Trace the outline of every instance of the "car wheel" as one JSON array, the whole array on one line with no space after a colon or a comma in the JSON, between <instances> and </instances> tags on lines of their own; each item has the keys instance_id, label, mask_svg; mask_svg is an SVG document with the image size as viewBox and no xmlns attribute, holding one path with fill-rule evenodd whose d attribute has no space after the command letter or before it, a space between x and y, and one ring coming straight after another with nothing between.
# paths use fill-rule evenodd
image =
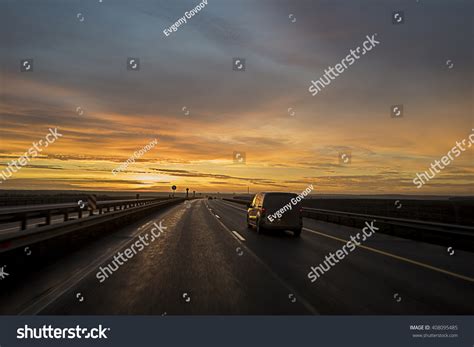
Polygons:
<instances>
[{"instance_id":1,"label":"car wheel","mask_svg":"<svg viewBox=\"0 0 474 347\"><path fill-rule=\"evenodd\" d=\"M300 237L300 235L302 231L302 229L301 228L293 230L294 236L295 237Z\"/></svg>"}]
</instances>

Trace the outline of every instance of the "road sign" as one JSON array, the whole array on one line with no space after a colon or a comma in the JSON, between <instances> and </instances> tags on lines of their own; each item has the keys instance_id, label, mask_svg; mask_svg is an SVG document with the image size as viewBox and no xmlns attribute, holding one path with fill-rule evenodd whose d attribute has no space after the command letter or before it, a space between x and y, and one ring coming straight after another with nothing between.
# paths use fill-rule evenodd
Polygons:
<instances>
[{"instance_id":1,"label":"road sign","mask_svg":"<svg viewBox=\"0 0 474 347\"><path fill-rule=\"evenodd\" d=\"M177 189L176 185L173 185L172 188L173 191Z\"/></svg>"}]
</instances>

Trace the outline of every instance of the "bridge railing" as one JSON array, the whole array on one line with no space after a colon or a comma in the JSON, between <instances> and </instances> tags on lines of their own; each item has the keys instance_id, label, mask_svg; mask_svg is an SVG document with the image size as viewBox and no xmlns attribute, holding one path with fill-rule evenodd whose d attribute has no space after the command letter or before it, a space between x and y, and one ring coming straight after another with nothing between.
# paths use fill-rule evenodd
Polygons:
<instances>
[{"instance_id":1,"label":"bridge railing","mask_svg":"<svg viewBox=\"0 0 474 347\"><path fill-rule=\"evenodd\" d=\"M469 236L474 237L474 227L455 224L440 223L436 222L399 218L376 215L353 213L341 211L330 210L310 208L303 208L303 216L311 218L329 221L342 222L343 219L347 219L361 221L368 221L375 220L380 223L393 226L406 227L433 231L452 235Z\"/></svg>"},{"instance_id":2,"label":"bridge railing","mask_svg":"<svg viewBox=\"0 0 474 347\"><path fill-rule=\"evenodd\" d=\"M91 214L85 218L77 218L40 227L33 227L22 230L9 231L0 233L0 264L8 264L10 271L18 276L25 271L29 271L36 266L60 257L73 251L92 241L119 230L130 224L153 215L159 212L183 202L184 198L174 198L170 199L147 199L143 201L123 201L118 204L100 202L96 211L102 209L102 213ZM117 206L123 208L118 210ZM29 209L28 213L33 212Z\"/></svg>"},{"instance_id":3,"label":"bridge railing","mask_svg":"<svg viewBox=\"0 0 474 347\"><path fill-rule=\"evenodd\" d=\"M455 236L466 237L474 240L474 227L464 225L441 223L428 221L409 219L391 217L376 215L355 213L349 212L332 210L309 208L302 208L304 218L305 217L341 224L355 225L368 221L375 220L379 223L388 226L393 227L405 228L415 230L420 230L434 232L449 237ZM250 202L246 200L236 199L229 199L225 198L224 200L246 205Z\"/></svg>"},{"instance_id":4,"label":"bridge railing","mask_svg":"<svg viewBox=\"0 0 474 347\"><path fill-rule=\"evenodd\" d=\"M96 202L96 209L86 205L81 206L76 203L55 204L39 206L13 207L0 209L0 224L19 222L19 226L22 231L28 228L28 221L35 219L43 219L43 223L39 226L44 226L51 225L53 216L61 216L63 222L70 220L72 214L77 214L77 218L87 217L98 214L102 214L113 211L120 210L124 210L138 206L142 206L165 200L166 199L140 199L108 201Z\"/></svg>"}]
</instances>

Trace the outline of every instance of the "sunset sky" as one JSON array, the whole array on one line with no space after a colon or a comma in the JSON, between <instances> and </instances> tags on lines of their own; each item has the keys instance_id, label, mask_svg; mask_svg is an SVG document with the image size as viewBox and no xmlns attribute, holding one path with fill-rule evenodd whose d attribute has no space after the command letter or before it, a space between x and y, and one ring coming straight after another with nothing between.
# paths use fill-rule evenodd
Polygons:
<instances>
[{"instance_id":1,"label":"sunset sky","mask_svg":"<svg viewBox=\"0 0 474 347\"><path fill-rule=\"evenodd\" d=\"M1 52L0 57L0 170L48 133L48 129L57 127L63 136L1 185L0 189L151 191L168 191L171 185L203 192L239 192L277 190L301 191L311 183L319 193L360 194L473 194L474 164L473 149L469 149L420 190L412 182L416 173L428 170L430 163L446 154L455 144L468 136L473 128L473 1L328 1L252 1L210 0L207 6L168 37L162 33L200 1L0 1ZM333 66L374 32L381 44L358 60L315 97L307 91L312 79L318 79L329 65ZM158 144L124 172L113 176L111 171L156 137ZM246 71L232 71L233 57L246 58ZM34 72L20 72L20 60L34 58ZM399 119L390 117L390 106L404 104L404 116ZM392 25L392 11L404 10L405 24ZM140 71L127 71L127 57L140 58ZM246 152L246 164L234 164L233 152ZM351 152L351 164L339 164L340 152ZM450 69L447 60L455 64Z\"/></svg>"}]
</instances>

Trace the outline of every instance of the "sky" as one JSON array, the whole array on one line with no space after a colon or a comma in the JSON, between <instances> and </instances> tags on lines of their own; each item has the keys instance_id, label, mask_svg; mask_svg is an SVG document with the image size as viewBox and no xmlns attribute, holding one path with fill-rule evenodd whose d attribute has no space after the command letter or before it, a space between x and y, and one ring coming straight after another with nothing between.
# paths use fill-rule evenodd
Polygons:
<instances>
[{"instance_id":1,"label":"sky","mask_svg":"<svg viewBox=\"0 0 474 347\"><path fill-rule=\"evenodd\" d=\"M466 150L420 190L412 181L416 173L428 170L432 162L446 154L459 141L466 138L473 130L473 2L456 0L364 1L209 0L202 10L168 36L162 32L198 5L200 1L117 1L113 0L27 1L0 0L0 172L47 134L49 128L58 128L62 136L7 180L0 183L0 189L146 191L166 192L175 184L180 192L187 187L198 192L301 191L312 183L319 193L362 194L472 195L474 172L472 149ZM328 66L334 66L373 33L380 43L350 66L314 97L308 91L311 81L320 78ZM111 172L155 138L158 144L116 176ZM20 62L24 59L33 59L33 72L20 72ZM127 60L131 57L140 59L140 71L127 70ZM245 58L245 71L233 71L233 58ZM390 113L392 105L403 105L403 116L395 119ZM392 24L394 11L403 11L403 24ZM235 162L235 152L245 156L245 162ZM351 157L349 163L341 161L341 154Z\"/></svg>"}]
</instances>

